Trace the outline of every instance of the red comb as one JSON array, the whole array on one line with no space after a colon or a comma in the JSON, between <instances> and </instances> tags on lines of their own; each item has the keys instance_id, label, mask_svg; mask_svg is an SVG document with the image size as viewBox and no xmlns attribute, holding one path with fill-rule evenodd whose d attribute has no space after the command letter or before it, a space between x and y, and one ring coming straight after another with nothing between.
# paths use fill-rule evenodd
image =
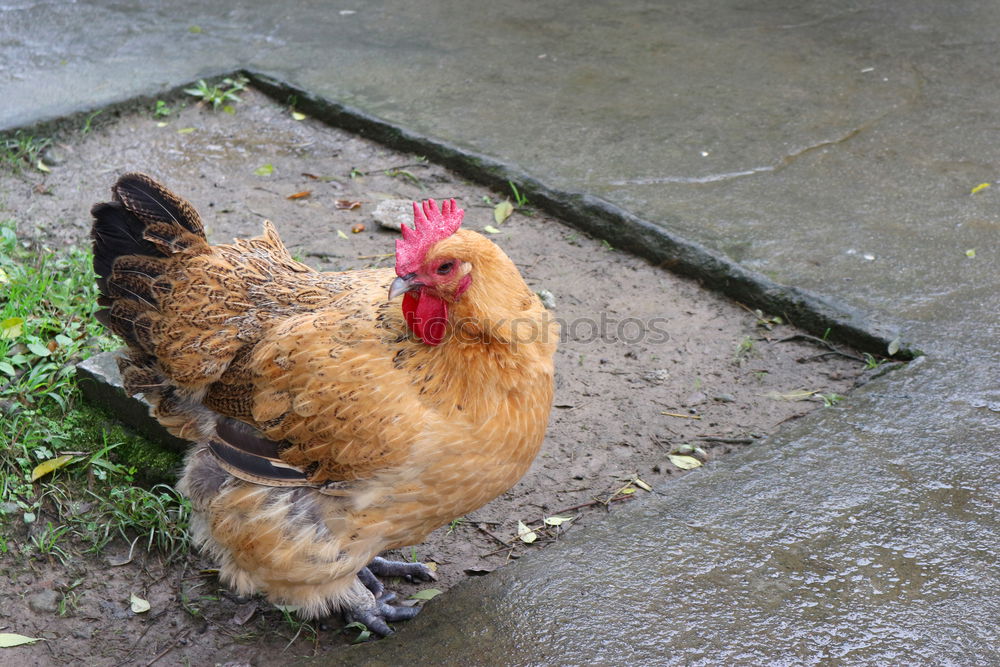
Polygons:
<instances>
[{"instance_id":1,"label":"red comb","mask_svg":"<svg viewBox=\"0 0 1000 667\"><path fill-rule=\"evenodd\" d=\"M401 277L418 271L426 253L435 243L450 236L459 229L465 212L458 208L454 199L443 201L440 211L434 199L423 201L421 206L417 202L413 202L414 216L414 229L401 225L402 239L396 241L396 274Z\"/></svg>"}]
</instances>

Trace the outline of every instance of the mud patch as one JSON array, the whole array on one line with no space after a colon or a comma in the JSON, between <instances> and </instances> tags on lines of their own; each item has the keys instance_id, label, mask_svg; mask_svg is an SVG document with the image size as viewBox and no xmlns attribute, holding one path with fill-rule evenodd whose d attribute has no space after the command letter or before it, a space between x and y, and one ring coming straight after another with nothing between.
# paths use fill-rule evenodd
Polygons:
<instances>
[{"instance_id":1,"label":"mud patch","mask_svg":"<svg viewBox=\"0 0 1000 667\"><path fill-rule=\"evenodd\" d=\"M287 109L251 89L233 114L212 112L179 99L167 100L174 113L162 119L145 109L94 119L87 132L67 126L46 156L52 173L0 174L1 216L16 219L20 234L54 248L87 243L90 205L106 199L117 175L134 169L148 172L191 201L203 214L212 242L257 235L264 219L273 220L293 255L321 271L391 265L395 232L380 228L371 214L382 199L457 198L466 210L467 228L500 230L490 236L512 257L533 289L549 291L564 331L557 358L557 391L546 442L530 471L511 491L395 557L437 562L442 591L468 576L479 576L595 521L614 521L616 506L642 500L644 483L654 488L684 474L668 456L691 452L707 462L764 438L784 422L839 399L865 371L863 361L834 352L821 341L805 339L793 326L725 299L530 209L530 201L499 226L493 217L493 204L513 194L488 191L413 155L402 154L310 119L296 120ZM202 664L228 660L265 664L316 654L332 657L347 648L337 620L329 628L297 625L265 602L236 600L220 589L207 561L194 554L182 562L164 562L154 553L109 571L108 555L72 563L72 572L57 563L22 562L6 554L0 592L5 600L2 624L54 640L21 651L39 664L84 661L89 664L178 663ZM154 603L151 613L136 615L126 609L133 591ZM31 601L43 590L57 591L58 609ZM517 538L518 521L537 529L532 545ZM389 582L402 597L428 586ZM545 517L573 517L559 527L544 525Z\"/></svg>"}]
</instances>

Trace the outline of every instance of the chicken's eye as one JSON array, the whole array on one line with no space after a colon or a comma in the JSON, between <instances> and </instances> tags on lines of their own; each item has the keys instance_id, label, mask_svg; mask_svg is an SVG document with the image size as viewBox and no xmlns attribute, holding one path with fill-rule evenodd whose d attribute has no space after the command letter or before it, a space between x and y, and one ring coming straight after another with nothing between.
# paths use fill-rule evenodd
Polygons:
<instances>
[{"instance_id":1,"label":"chicken's eye","mask_svg":"<svg viewBox=\"0 0 1000 667\"><path fill-rule=\"evenodd\" d=\"M447 262L442 264L437 268L436 273L439 275L446 275L451 272L452 268L453 268L454 262Z\"/></svg>"}]
</instances>

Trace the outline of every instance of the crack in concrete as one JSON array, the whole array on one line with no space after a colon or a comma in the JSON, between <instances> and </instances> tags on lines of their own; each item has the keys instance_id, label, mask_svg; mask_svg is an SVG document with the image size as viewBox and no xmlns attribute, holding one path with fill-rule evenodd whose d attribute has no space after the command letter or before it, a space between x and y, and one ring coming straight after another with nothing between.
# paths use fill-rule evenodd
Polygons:
<instances>
[{"instance_id":1,"label":"crack in concrete","mask_svg":"<svg viewBox=\"0 0 1000 667\"><path fill-rule=\"evenodd\" d=\"M675 183L686 184L705 184L733 180L762 173L771 173L780 171L786 168L799 158L813 151L847 142L875 123L882 119L884 114L872 120L852 129L840 137L822 141L806 146L795 152L784 156L773 164L754 167L744 170L711 174L700 176L669 176L614 180L609 182L612 185L649 185Z\"/></svg>"},{"instance_id":2,"label":"crack in concrete","mask_svg":"<svg viewBox=\"0 0 1000 667\"><path fill-rule=\"evenodd\" d=\"M795 152L782 157L772 164L754 167L743 170L711 174L700 176L677 176L645 177L607 181L609 185L617 186L634 185L658 185L675 183L690 185L700 185L728 181L764 173L776 173L792 165L797 159L816 150L845 143L877 124L900 108L913 107L922 98L927 79L918 66L912 63L906 63L913 77L913 83L909 91L898 104L892 106L880 114L848 131L838 138L822 141L806 146Z\"/></svg>"}]
</instances>

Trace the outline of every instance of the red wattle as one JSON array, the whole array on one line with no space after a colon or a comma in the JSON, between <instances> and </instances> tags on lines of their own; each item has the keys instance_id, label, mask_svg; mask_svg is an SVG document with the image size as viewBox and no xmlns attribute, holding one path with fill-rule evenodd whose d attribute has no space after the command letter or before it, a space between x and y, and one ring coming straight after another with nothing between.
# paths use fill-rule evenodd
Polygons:
<instances>
[{"instance_id":1,"label":"red wattle","mask_svg":"<svg viewBox=\"0 0 1000 667\"><path fill-rule=\"evenodd\" d=\"M447 302L427 292L419 292L410 291L404 295L402 303L402 310L405 320L412 332L426 344L433 346L439 345L444 340L447 324Z\"/></svg>"}]
</instances>

